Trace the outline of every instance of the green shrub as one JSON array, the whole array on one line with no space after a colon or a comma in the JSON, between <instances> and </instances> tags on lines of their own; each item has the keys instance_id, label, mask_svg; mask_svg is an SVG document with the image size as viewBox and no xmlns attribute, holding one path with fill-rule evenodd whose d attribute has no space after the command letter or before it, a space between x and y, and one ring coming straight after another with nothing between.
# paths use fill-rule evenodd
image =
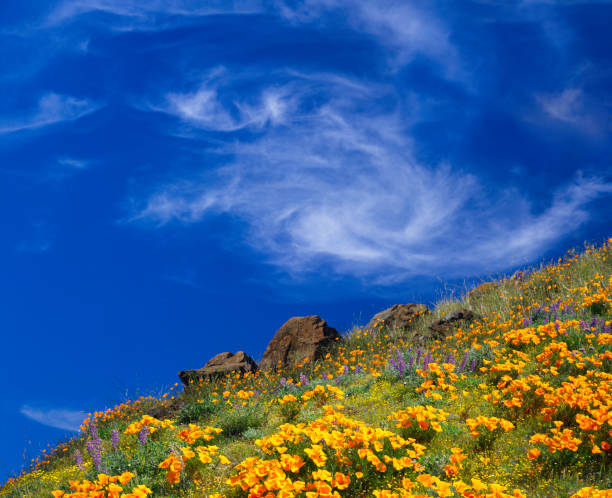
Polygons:
<instances>
[{"instance_id":1,"label":"green shrub","mask_svg":"<svg viewBox=\"0 0 612 498\"><path fill-rule=\"evenodd\" d=\"M219 427L223 430L222 434L226 437L239 436L249 429L253 428L257 429L263 426L265 422L264 414L252 407L240 407L231 410L224 414L223 418L218 421Z\"/></svg>"},{"instance_id":2,"label":"green shrub","mask_svg":"<svg viewBox=\"0 0 612 498\"><path fill-rule=\"evenodd\" d=\"M186 403L181 409L178 414L177 419L178 423L193 423L204 419L217 412L219 408L209 398L201 402L195 401L197 402Z\"/></svg>"}]
</instances>

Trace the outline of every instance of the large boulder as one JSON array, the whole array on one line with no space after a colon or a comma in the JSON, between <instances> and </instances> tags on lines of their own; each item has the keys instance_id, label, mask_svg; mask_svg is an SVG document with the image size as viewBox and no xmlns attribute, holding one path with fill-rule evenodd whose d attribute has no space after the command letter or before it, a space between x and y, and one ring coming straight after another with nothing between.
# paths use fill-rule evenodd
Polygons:
<instances>
[{"instance_id":1,"label":"large boulder","mask_svg":"<svg viewBox=\"0 0 612 498\"><path fill-rule=\"evenodd\" d=\"M259 368L255 361L243 351L239 351L236 353L223 352L210 359L202 368L198 369L181 371L178 375L185 387L204 378L221 377L231 372L238 371L243 373L255 371Z\"/></svg>"},{"instance_id":2,"label":"large boulder","mask_svg":"<svg viewBox=\"0 0 612 498\"><path fill-rule=\"evenodd\" d=\"M452 334L458 325L462 323L470 323L476 320L480 319L480 317L470 310L463 308L459 308L450 315L435 321L428 327L431 339L439 340L443 340L448 336Z\"/></svg>"},{"instance_id":3,"label":"large boulder","mask_svg":"<svg viewBox=\"0 0 612 498\"><path fill-rule=\"evenodd\" d=\"M313 361L320 358L326 348L341 337L336 329L327 325L326 321L315 315L303 317L294 317L288 320L276 333L268 345L259 366L263 370L270 370L278 365L287 366L294 365L304 360Z\"/></svg>"},{"instance_id":4,"label":"large boulder","mask_svg":"<svg viewBox=\"0 0 612 498\"><path fill-rule=\"evenodd\" d=\"M429 308L424 304L407 303L409 304L396 304L389 308L378 313L371 319L366 328L370 330L380 330L384 328L392 328L407 329L412 326L415 318L419 316L430 312Z\"/></svg>"}]
</instances>

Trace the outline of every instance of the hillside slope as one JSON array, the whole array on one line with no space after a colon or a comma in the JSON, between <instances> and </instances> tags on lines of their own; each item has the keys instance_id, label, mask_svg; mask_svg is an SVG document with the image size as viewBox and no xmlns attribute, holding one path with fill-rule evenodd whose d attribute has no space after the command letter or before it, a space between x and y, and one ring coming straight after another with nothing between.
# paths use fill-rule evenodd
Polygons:
<instances>
[{"instance_id":1,"label":"hillside slope","mask_svg":"<svg viewBox=\"0 0 612 498\"><path fill-rule=\"evenodd\" d=\"M194 385L186 392L136 400L93 415L84 422L80 433L35 461L31 469L1 487L0 496L19 497L269 496L288 497L366 496L387 497L439 496L492 497L612 497L612 238L600 248L591 247L516 278L497 281L459 299L440 302L432 313L419 316L409 330L353 330L335 343L323 360L289 369L235 375ZM483 318L457 330L444 341L426 340L428 325L462 307Z\"/></svg>"}]
</instances>

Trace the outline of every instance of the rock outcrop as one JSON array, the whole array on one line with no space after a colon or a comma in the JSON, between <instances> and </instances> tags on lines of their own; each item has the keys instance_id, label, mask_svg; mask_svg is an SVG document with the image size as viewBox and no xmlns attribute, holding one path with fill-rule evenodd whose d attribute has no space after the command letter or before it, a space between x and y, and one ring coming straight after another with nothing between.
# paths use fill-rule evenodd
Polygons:
<instances>
[{"instance_id":1,"label":"rock outcrop","mask_svg":"<svg viewBox=\"0 0 612 498\"><path fill-rule=\"evenodd\" d=\"M383 328L392 328L407 329L411 327L416 317L430 312L429 308L423 304L407 303L409 304L396 304L389 308L378 313L371 319L366 328L370 330L379 330Z\"/></svg>"},{"instance_id":2,"label":"rock outcrop","mask_svg":"<svg viewBox=\"0 0 612 498\"><path fill-rule=\"evenodd\" d=\"M470 323L480 318L480 317L470 310L464 308L460 308L448 316L440 319L432 323L428 328L431 334L429 338L436 340L444 340L449 335L453 333L460 322L466 323Z\"/></svg>"},{"instance_id":3,"label":"rock outcrop","mask_svg":"<svg viewBox=\"0 0 612 498\"><path fill-rule=\"evenodd\" d=\"M223 352L210 359L202 368L198 369L181 371L178 375L181 381L186 388L189 384L197 382L201 379L209 377L221 377L231 372L238 371L244 373L258 370L256 362L248 355L243 350L236 353Z\"/></svg>"},{"instance_id":4,"label":"rock outcrop","mask_svg":"<svg viewBox=\"0 0 612 498\"><path fill-rule=\"evenodd\" d=\"M284 367L294 365L304 360L313 361L321 357L326 348L341 337L336 329L327 325L326 321L315 315L303 317L294 317L288 320L276 333L268 345L259 366L263 370L271 369L280 364Z\"/></svg>"}]
</instances>

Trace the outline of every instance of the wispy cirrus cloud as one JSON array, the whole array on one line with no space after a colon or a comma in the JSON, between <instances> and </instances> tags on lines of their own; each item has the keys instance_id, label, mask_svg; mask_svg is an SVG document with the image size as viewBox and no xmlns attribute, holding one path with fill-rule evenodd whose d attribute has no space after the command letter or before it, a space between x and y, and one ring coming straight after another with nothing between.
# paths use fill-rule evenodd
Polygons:
<instances>
[{"instance_id":1,"label":"wispy cirrus cloud","mask_svg":"<svg viewBox=\"0 0 612 498\"><path fill-rule=\"evenodd\" d=\"M385 94L376 99L359 84L342 84L343 79L312 86L296 78L292 83L301 99L293 103L292 126L266 126L256 138L241 142L235 136L217 151L233 157L231 162L193 178L181 178L158 187L139 201L129 219L159 226L174 222L191 225L206 217L227 213L246 221L245 240L272 263L291 273L309 272L325 266L339 274L374 279L380 283L393 283L418 275L464 276L503 270L535 259L548 247L589 219L588 202L612 192L612 184L603 179L578 177L554 191L548 207L537 212L526 196L509 188L483 186L478 177L447 164L424 164L415 158L409 124L415 118L382 104ZM209 120L207 129L227 130L223 120ZM225 106L218 100L208 103L220 112ZM302 100L320 102L315 106L304 106Z\"/></svg>"},{"instance_id":2,"label":"wispy cirrus cloud","mask_svg":"<svg viewBox=\"0 0 612 498\"><path fill-rule=\"evenodd\" d=\"M592 96L585 93L580 87L569 87L557 93L535 94L535 100L541 112L540 116L531 114L526 116L527 121L540 121L545 124L553 122L571 126L584 133L594 136L602 136L610 132L609 111L599 102L593 102Z\"/></svg>"},{"instance_id":3,"label":"wispy cirrus cloud","mask_svg":"<svg viewBox=\"0 0 612 498\"><path fill-rule=\"evenodd\" d=\"M204 82L196 91L187 93L173 92L167 94L161 104L148 106L150 109L176 116L193 126L208 130L231 132L246 128L261 128L268 124L280 124L284 123L297 104L298 97L294 89L289 85L267 88L254 98L249 99L226 97L221 87L222 77L225 73L224 68L217 68L211 72Z\"/></svg>"},{"instance_id":4,"label":"wispy cirrus cloud","mask_svg":"<svg viewBox=\"0 0 612 498\"><path fill-rule=\"evenodd\" d=\"M59 157L54 164L46 169L46 174L37 176L40 181L63 181L87 170L92 165L92 161L71 157Z\"/></svg>"},{"instance_id":5,"label":"wispy cirrus cloud","mask_svg":"<svg viewBox=\"0 0 612 498\"><path fill-rule=\"evenodd\" d=\"M356 31L373 36L383 45L393 51L392 62L394 66L402 65L420 54L438 62L448 78L467 81L466 71L457 47L451 40L451 30L426 2L398 2L391 0L363 0L356 2L349 0L306 0L302 2L251 0L212 0L205 2L194 0L156 0L149 2L141 2L134 0L65 0L53 9L47 17L47 25L54 26L88 13L104 13L113 15L125 21L120 29L152 29L163 28L183 20L219 14L247 15L265 13L295 24L326 25L326 16L341 13L342 23ZM176 19L169 23L171 17ZM108 27L116 26L106 23Z\"/></svg>"},{"instance_id":6,"label":"wispy cirrus cloud","mask_svg":"<svg viewBox=\"0 0 612 498\"><path fill-rule=\"evenodd\" d=\"M41 424L59 429L77 432L80 425L86 416L86 412L63 409L42 409L34 408L28 405L23 405L19 411L22 415Z\"/></svg>"},{"instance_id":7,"label":"wispy cirrus cloud","mask_svg":"<svg viewBox=\"0 0 612 498\"><path fill-rule=\"evenodd\" d=\"M66 169L71 170L82 170L86 169L90 166L90 162L82 159L78 159L70 157L62 157L57 159L58 165Z\"/></svg>"},{"instance_id":8,"label":"wispy cirrus cloud","mask_svg":"<svg viewBox=\"0 0 612 498\"><path fill-rule=\"evenodd\" d=\"M308 0L297 3L278 2L279 14L291 22L310 23L324 23L326 14L340 13L347 24L357 31L371 35L394 54L393 65L402 65L410 61L417 55L422 55L440 64L446 76L452 79L468 80L457 46L451 40L451 29L433 9L433 5L421 2L398 2L391 0L364 0L357 2L349 0Z\"/></svg>"},{"instance_id":9,"label":"wispy cirrus cloud","mask_svg":"<svg viewBox=\"0 0 612 498\"><path fill-rule=\"evenodd\" d=\"M101 105L87 99L82 99L70 96L50 92L43 95L39 100L36 108L11 117L0 117L0 134L5 134L29 130L38 129L63 122L76 120L99 109Z\"/></svg>"},{"instance_id":10,"label":"wispy cirrus cloud","mask_svg":"<svg viewBox=\"0 0 612 498\"><path fill-rule=\"evenodd\" d=\"M544 111L551 117L558 120L572 123L576 123L583 120L583 95L581 90L577 88L569 88L557 94L547 95L538 95L537 100Z\"/></svg>"},{"instance_id":11,"label":"wispy cirrus cloud","mask_svg":"<svg viewBox=\"0 0 612 498\"><path fill-rule=\"evenodd\" d=\"M227 13L244 14L256 13L262 10L262 2L258 0L211 0L204 2L193 0L154 0L146 2L135 0L65 0L52 10L47 19L48 24L54 25L87 13L98 12L110 14L117 16L130 18L135 21L147 23L153 20L155 15L172 16L202 16Z\"/></svg>"}]
</instances>

